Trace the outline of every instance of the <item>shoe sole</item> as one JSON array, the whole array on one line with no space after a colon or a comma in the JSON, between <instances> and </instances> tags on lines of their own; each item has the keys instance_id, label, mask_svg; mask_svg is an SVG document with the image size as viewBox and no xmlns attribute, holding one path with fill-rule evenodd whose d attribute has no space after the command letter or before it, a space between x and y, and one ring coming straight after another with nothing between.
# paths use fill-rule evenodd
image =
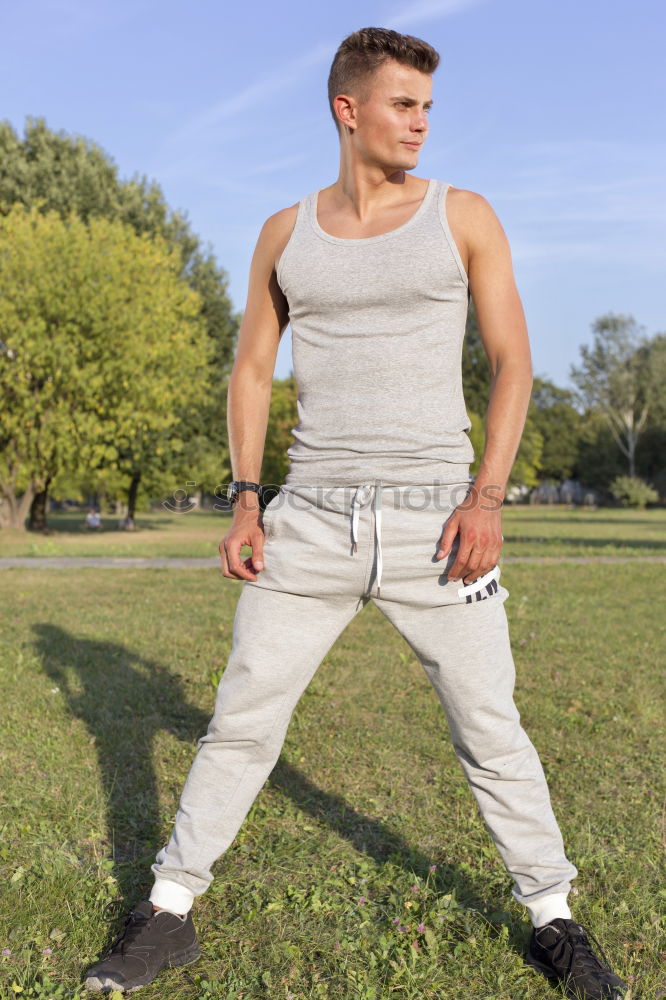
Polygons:
<instances>
[{"instance_id":1,"label":"shoe sole","mask_svg":"<svg viewBox=\"0 0 666 1000\"><path fill-rule=\"evenodd\" d=\"M91 992L107 994L117 990L123 994L128 994L152 983L159 974L169 968L178 967L193 963L201 956L200 945L196 942L193 946L171 957L169 963L151 978L146 979L129 987L121 983L114 982L110 976L96 977L89 977L84 982L84 987Z\"/></svg>"}]
</instances>

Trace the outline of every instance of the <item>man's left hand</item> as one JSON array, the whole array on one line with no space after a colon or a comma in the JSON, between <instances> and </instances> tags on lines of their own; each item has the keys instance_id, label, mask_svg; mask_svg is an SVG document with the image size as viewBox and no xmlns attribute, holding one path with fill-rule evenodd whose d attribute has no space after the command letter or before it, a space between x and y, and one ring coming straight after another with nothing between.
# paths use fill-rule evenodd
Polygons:
<instances>
[{"instance_id":1,"label":"man's left hand","mask_svg":"<svg viewBox=\"0 0 666 1000\"><path fill-rule=\"evenodd\" d=\"M462 579L465 585L472 582L493 568L497 563L503 542L501 518L503 505L497 500L481 503L478 489L473 485L463 502L457 506L448 519L441 537L436 559L440 560L448 556L456 536L460 533L460 543L456 558L447 575L449 580Z\"/></svg>"}]
</instances>

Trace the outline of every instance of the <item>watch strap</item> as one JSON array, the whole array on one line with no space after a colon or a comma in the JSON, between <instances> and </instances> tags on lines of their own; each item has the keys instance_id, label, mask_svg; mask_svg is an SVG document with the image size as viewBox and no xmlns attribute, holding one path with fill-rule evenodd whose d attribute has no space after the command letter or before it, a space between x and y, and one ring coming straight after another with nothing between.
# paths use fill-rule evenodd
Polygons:
<instances>
[{"instance_id":1,"label":"watch strap","mask_svg":"<svg viewBox=\"0 0 666 1000\"><path fill-rule=\"evenodd\" d=\"M232 506L236 503L241 492L246 491L251 491L256 492L261 502L262 490L262 486L261 484L249 481L232 481L228 494L228 498Z\"/></svg>"}]
</instances>

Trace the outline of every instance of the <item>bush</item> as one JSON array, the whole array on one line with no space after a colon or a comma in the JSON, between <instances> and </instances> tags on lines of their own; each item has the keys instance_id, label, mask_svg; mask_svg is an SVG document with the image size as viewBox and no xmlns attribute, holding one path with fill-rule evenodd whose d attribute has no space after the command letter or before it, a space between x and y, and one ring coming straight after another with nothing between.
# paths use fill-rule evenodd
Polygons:
<instances>
[{"instance_id":1,"label":"bush","mask_svg":"<svg viewBox=\"0 0 666 1000\"><path fill-rule=\"evenodd\" d=\"M647 502L655 502L659 499L657 491L639 477L623 476L617 476L610 485L610 491L615 498L624 507L644 509Z\"/></svg>"}]
</instances>

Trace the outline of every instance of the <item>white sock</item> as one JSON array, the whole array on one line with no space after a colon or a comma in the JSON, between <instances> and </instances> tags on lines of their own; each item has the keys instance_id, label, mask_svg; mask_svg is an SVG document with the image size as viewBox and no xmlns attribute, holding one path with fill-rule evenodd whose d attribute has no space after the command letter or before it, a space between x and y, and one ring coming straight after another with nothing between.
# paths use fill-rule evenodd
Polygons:
<instances>
[{"instance_id":1,"label":"white sock","mask_svg":"<svg viewBox=\"0 0 666 1000\"><path fill-rule=\"evenodd\" d=\"M541 927L558 918L567 919L572 919L572 915L567 900L568 893L553 893L542 897L528 905L529 912L531 921L534 927Z\"/></svg>"}]
</instances>

